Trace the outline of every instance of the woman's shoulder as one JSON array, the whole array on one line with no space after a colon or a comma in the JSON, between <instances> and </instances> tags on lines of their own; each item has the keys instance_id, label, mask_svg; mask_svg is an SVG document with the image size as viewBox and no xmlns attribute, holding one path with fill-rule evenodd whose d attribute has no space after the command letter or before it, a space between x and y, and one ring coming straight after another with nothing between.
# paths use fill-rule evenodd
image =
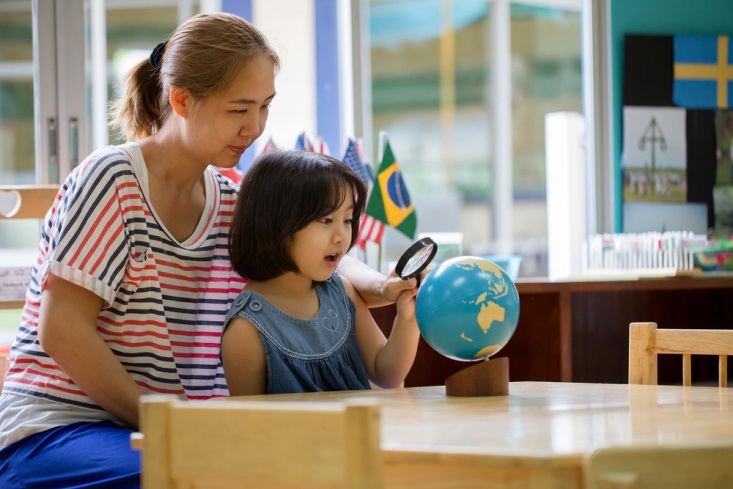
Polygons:
<instances>
[{"instance_id":1,"label":"woman's shoulder","mask_svg":"<svg viewBox=\"0 0 733 489\"><path fill-rule=\"evenodd\" d=\"M92 179L96 180L107 178L134 177L133 165L132 163L133 157L126 144L121 146L105 146L97 149L90 154L72 171L70 178L80 180L87 180Z\"/></svg>"},{"instance_id":2,"label":"woman's shoulder","mask_svg":"<svg viewBox=\"0 0 733 489\"><path fill-rule=\"evenodd\" d=\"M234 181L223 174L218 170L214 167L209 166L207 170L219 187L223 193L230 193L235 195L238 194L240 188L239 184Z\"/></svg>"}]
</instances>

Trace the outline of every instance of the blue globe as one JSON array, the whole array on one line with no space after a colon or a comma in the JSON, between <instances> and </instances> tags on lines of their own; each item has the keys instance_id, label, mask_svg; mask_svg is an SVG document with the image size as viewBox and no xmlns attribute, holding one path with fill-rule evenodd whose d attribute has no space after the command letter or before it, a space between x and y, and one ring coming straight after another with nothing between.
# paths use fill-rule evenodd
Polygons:
<instances>
[{"instance_id":1,"label":"blue globe","mask_svg":"<svg viewBox=\"0 0 733 489\"><path fill-rule=\"evenodd\" d=\"M505 346L514 333L519 319L520 309L519 296L516 287L505 271L493 262L474 256L462 256L445 261L429 273L421 283L416 299L416 319L423 338L435 350L445 356L456 360L469 361L488 358Z\"/></svg>"}]
</instances>

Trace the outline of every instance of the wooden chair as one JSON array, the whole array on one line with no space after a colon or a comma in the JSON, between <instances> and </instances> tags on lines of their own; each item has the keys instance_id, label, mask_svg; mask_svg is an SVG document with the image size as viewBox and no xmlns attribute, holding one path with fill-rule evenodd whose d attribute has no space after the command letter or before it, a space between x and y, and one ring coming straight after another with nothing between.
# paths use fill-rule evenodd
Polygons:
<instances>
[{"instance_id":1,"label":"wooden chair","mask_svg":"<svg viewBox=\"0 0 733 489\"><path fill-rule=\"evenodd\" d=\"M0 221L11 219L15 220L24 219L43 219L53 204L59 189L59 185L42 185L32 186L0 186ZM22 307L24 301L11 299L0 299L0 309L13 309Z\"/></svg>"},{"instance_id":2,"label":"wooden chair","mask_svg":"<svg viewBox=\"0 0 733 489\"><path fill-rule=\"evenodd\" d=\"M28 186L0 186L0 200L4 205L0 206L0 219L43 219L52 205L59 189L59 185L30 185Z\"/></svg>"},{"instance_id":3,"label":"wooden chair","mask_svg":"<svg viewBox=\"0 0 733 489\"><path fill-rule=\"evenodd\" d=\"M26 186L0 186L0 221L7 219L43 219L53 204L59 189L58 185L30 185ZM13 309L23 307L23 300L7 299L0 299L0 309ZM1 388L8 365L7 353L3 351L0 355L0 386Z\"/></svg>"},{"instance_id":4,"label":"wooden chair","mask_svg":"<svg viewBox=\"0 0 733 489\"><path fill-rule=\"evenodd\" d=\"M141 434L133 434L132 445L142 450L142 489L205 488L327 488L364 489L381 488L383 474L380 441L380 406L373 401L366 399L352 403L269 403L235 400L182 401L166 396L144 396L140 404Z\"/></svg>"},{"instance_id":5,"label":"wooden chair","mask_svg":"<svg viewBox=\"0 0 733 489\"><path fill-rule=\"evenodd\" d=\"M691 386L691 358L692 354L705 355L719 355L719 387L727 387L727 355L733 355L733 330L658 329L656 323L631 323L629 333L629 384L639 384L656 385L658 381L657 354L681 354L683 358L683 386Z\"/></svg>"},{"instance_id":6,"label":"wooden chair","mask_svg":"<svg viewBox=\"0 0 733 489\"><path fill-rule=\"evenodd\" d=\"M584 469L585 489L720 489L733 487L733 442L719 443L712 443L698 446L673 446L617 447L596 449L585 461Z\"/></svg>"}]
</instances>

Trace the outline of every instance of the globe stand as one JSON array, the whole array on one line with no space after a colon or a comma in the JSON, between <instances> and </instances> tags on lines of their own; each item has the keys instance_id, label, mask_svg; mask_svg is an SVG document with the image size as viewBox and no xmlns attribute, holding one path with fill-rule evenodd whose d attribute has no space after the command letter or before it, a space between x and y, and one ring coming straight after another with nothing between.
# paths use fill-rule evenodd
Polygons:
<instances>
[{"instance_id":1,"label":"globe stand","mask_svg":"<svg viewBox=\"0 0 733 489\"><path fill-rule=\"evenodd\" d=\"M490 396L497 396L508 395L509 391L509 361L508 357L501 357L492 360L486 359L482 362L462 370L452 375L446 379L446 395L450 396L465 397Z\"/></svg>"}]
</instances>

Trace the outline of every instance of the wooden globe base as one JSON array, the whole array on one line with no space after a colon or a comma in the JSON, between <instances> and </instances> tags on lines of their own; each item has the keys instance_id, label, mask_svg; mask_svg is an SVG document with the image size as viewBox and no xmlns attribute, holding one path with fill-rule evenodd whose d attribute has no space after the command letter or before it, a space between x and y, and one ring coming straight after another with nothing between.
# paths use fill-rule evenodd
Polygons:
<instances>
[{"instance_id":1,"label":"wooden globe base","mask_svg":"<svg viewBox=\"0 0 733 489\"><path fill-rule=\"evenodd\" d=\"M508 395L509 391L509 361L508 357L502 357L490 360L487 360L462 370L452 375L446 379L446 395L451 396L463 397L486 396L497 396Z\"/></svg>"}]
</instances>

